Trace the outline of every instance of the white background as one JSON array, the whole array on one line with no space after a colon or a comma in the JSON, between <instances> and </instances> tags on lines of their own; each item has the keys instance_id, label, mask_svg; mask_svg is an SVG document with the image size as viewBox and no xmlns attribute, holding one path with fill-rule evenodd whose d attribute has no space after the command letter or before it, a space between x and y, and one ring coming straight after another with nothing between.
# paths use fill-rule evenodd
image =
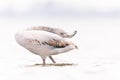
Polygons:
<instances>
[{"instance_id":1,"label":"white background","mask_svg":"<svg viewBox=\"0 0 120 80\"><path fill-rule=\"evenodd\" d=\"M120 1L116 0L65 0L33 0L0 0L0 37L0 73L0 80L120 80L120 75L119 77L120 71L120 4L119 6ZM18 30L33 26L39 26L41 25L61 28L70 33L71 33L75 30L79 31L78 32L72 39L75 44L78 45L79 50L73 50L69 52L54 56L53 56L57 63L72 63L76 65L68 66L49 66L43 67L39 65L40 66L35 66L34 64L38 63L42 63L42 61L39 56L33 54L17 44L14 38L14 36L17 31ZM52 62L48 59L47 58L47 63L51 63Z\"/></svg>"}]
</instances>

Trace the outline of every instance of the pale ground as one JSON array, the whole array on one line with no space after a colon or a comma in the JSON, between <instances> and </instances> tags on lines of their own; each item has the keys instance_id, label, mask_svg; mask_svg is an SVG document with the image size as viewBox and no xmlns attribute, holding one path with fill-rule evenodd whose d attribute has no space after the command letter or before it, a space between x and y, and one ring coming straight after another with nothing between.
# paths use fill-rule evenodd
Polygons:
<instances>
[{"instance_id":1,"label":"pale ground","mask_svg":"<svg viewBox=\"0 0 120 80\"><path fill-rule=\"evenodd\" d=\"M45 20L31 19L20 20L14 19L1 19L0 22L0 37L1 35L0 42L0 71L0 80L120 80L120 28L120 20L118 19L113 20L105 19L101 20L97 19L91 20L92 19L84 20L65 20L49 20L43 19ZM69 32L73 32L74 30L78 31L77 35L72 39L75 44L78 45L79 49L77 50L73 50L69 52L54 56L53 56L56 61L59 64L55 65L49 65L45 67L44 67L40 65L33 65L42 63L40 57L33 54L28 51L17 44L14 38L15 32L20 29L23 29L27 27L42 25L57 27L62 28L67 31ZM52 62L48 59L47 58L47 63L51 63ZM61 66L63 62L65 65ZM74 64L72 65L66 65L68 64Z\"/></svg>"}]
</instances>

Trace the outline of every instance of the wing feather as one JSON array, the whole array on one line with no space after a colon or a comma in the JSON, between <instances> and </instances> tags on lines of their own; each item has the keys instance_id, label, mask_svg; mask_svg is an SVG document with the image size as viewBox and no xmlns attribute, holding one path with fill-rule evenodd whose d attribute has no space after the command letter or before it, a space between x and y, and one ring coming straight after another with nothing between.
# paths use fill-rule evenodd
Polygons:
<instances>
[{"instance_id":1,"label":"wing feather","mask_svg":"<svg viewBox=\"0 0 120 80\"><path fill-rule=\"evenodd\" d=\"M56 48L63 48L69 45L68 44L66 41L62 40L59 40L53 39L48 41L47 40L47 44L50 46L52 46Z\"/></svg>"},{"instance_id":2,"label":"wing feather","mask_svg":"<svg viewBox=\"0 0 120 80\"><path fill-rule=\"evenodd\" d=\"M31 40L30 39L30 43L31 43L35 45L47 45L57 48L63 48L69 45L68 44L67 42L63 40L51 39L47 41L42 41L35 39Z\"/></svg>"}]
</instances>

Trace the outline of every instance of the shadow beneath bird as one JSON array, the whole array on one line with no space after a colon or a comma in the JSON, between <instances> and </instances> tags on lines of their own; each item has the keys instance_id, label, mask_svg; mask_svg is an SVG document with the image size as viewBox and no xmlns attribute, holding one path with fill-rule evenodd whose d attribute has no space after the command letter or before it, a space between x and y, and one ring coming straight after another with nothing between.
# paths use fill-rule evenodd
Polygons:
<instances>
[{"instance_id":1,"label":"shadow beneath bird","mask_svg":"<svg viewBox=\"0 0 120 80\"><path fill-rule=\"evenodd\" d=\"M78 64L70 63L58 63L54 64L50 63L52 64L44 64L46 65L40 64L28 65L26 66L29 67L34 67L38 66L45 67L56 66L60 67L67 66L76 66Z\"/></svg>"}]
</instances>

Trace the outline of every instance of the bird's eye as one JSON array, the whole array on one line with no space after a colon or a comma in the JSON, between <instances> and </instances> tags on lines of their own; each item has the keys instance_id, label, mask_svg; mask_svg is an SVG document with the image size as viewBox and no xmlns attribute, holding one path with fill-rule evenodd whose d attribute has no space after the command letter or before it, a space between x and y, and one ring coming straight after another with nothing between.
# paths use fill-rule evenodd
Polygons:
<instances>
[{"instance_id":1,"label":"bird's eye","mask_svg":"<svg viewBox=\"0 0 120 80\"><path fill-rule=\"evenodd\" d=\"M66 46L70 45L68 44L67 42Z\"/></svg>"},{"instance_id":2,"label":"bird's eye","mask_svg":"<svg viewBox=\"0 0 120 80\"><path fill-rule=\"evenodd\" d=\"M60 33L62 35L65 33Z\"/></svg>"}]
</instances>

